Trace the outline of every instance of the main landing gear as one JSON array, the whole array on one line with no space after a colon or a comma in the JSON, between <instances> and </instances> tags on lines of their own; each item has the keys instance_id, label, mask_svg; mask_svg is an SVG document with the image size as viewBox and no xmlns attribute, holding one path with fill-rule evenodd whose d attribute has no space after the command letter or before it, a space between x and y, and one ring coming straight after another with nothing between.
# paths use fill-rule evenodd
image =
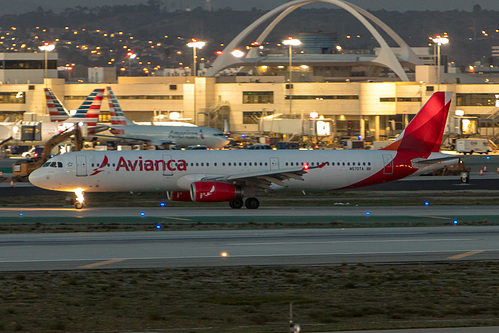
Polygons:
<instances>
[{"instance_id":1,"label":"main landing gear","mask_svg":"<svg viewBox=\"0 0 499 333\"><path fill-rule=\"evenodd\" d=\"M258 199L254 197L249 197L244 201L244 205L245 205L247 209L256 209L258 208L260 203ZM239 198L238 199L234 199L230 201L229 202L230 207L234 209L238 209L242 208L243 204L243 200Z\"/></svg>"}]
</instances>

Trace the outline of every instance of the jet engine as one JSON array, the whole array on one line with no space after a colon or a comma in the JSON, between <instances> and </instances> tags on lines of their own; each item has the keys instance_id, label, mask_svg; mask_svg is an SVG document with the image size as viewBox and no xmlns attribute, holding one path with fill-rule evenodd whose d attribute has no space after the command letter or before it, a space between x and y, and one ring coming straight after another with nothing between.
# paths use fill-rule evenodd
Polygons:
<instances>
[{"instance_id":1,"label":"jet engine","mask_svg":"<svg viewBox=\"0 0 499 333\"><path fill-rule=\"evenodd\" d=\"M167 191L167 196L168 200L173 201L192 201L191 198L190 191Z\"/></svg>"},{"instance_id":2,"label":"jet engine","mask_svg":"<svg viewBox=\"0 0 499 333\"><path fill-rule=\"evenodd\" d=\"M215 182L201 182L192 182L190 193L192 201L201 202L217 202L230 201L236 199L241 199L243 196L243 192L240 186L225 183Z\"/></svg>"}]
</instances>

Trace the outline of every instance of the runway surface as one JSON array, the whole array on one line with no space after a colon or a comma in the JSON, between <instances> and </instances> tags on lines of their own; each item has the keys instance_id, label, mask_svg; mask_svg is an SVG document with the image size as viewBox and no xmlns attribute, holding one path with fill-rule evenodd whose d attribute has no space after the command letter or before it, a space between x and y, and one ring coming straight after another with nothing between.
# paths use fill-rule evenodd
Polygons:
<instances>
[{"instance_id":1,"label":"runway surface","mask_svg":"<svg viewBox=\"0 0 499 333\"><path fill-rule=\"evenodd\" d=\"M464 227L450 226L446 227L400 228L351 228L256 230L232 230L177 232L159 231L155 232L39 234L0 234L0 271L68 270L134 268L199 267L245 265L309 265L355 263L391 263L469 260L497 260L499 256L499 226Z\"/></svg>"}]
</instances>

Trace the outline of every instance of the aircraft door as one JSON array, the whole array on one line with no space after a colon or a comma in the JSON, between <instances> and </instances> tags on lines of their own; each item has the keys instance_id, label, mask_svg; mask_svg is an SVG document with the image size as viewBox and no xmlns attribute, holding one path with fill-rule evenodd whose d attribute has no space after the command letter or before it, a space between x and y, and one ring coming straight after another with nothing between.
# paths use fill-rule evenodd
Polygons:
<instances>
[{"instance_id":1,"label":"aircraft door","mask_svg":"<svg viewBox=\"0 0 499 333\"><path fill-rule=\"evenodd\" d=\"M163 155L163 160L165 164L165 166L163 172L163 176L171 176L173 175L172 166L175 166L176 161L172 161L172 159L171 155Z\"/></svg>"},{"instance_id":2,"label":"aircraft door","mask_svg":"<svg viewBox=\"0 0 499 333\"><path fill-rule=\"evenodd\" d=\"M384 165L383 174L388 175L394 174L393 173L393 159L392 155L388 154L383 154L383 161Z\"/></svg>"},{"instance_id":3,"label":"aircraft door","mask_svg":"<svg viewBox=\"0 0 499 333\"><path fill-rule=\"evenodd\" d=\"M279 159L275 157L271 157L270 160L270 171L274 171L279 170Z\"/></svg>"},{"instance_id":4,"label":"aircraft door","mask_svg":"<svg viewBox=\"0 0 499 333\"><path fill-rule=\"evenodd\" d=\"M87 176L87 169L86 156L81 155L77 155L76 158L76 176Z\"/></svg>"}]
</instances>

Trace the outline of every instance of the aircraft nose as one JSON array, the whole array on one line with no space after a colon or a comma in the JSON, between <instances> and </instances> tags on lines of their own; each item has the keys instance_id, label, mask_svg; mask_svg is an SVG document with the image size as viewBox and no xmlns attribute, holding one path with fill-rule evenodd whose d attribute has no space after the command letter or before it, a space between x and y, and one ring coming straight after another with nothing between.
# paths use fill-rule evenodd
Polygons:
<instances>
[{"instance_id":1,"label":"aircraft nose","mask_svg":"<svg viewBox=\"0 0 499 333\"><path fill-rule=\"evenodd\" d=\"M45 188L46 188L46 186L47 176L46 176L44 171L40 169L36 169L30 174L28 180L29 178L30 183L38 187Z\"/></svg>"}]
</instances>

